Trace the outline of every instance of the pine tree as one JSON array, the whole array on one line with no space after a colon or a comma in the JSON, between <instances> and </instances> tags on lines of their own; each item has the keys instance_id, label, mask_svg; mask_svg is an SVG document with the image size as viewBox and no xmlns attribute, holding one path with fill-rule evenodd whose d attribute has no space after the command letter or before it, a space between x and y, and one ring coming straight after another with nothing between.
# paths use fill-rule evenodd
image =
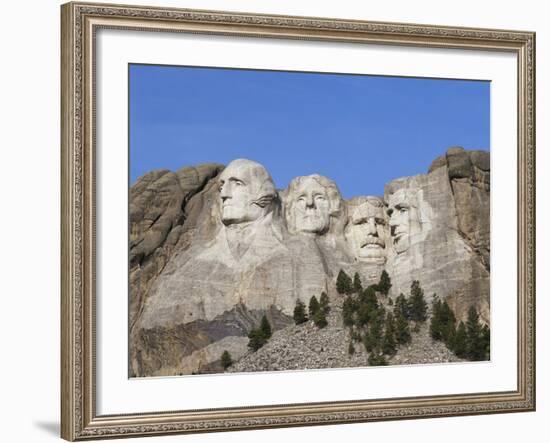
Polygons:
<instances>
[{"instance_id":1,"label":"pine tree","mask_svg":"<svg viewBox=\"0 0 550 443\"><path fill-rule=\"evenodd\" d=\"M465 324L461 321L458 326L452 347L453 352L460 358L467 358L467 335L466 328Z\"/></svg>"},{"instance_id":2,"label":"pine tree","mask_svg":"<svg viewBox=\"0 0 550 443\"><path fill-rule=\"evenodd\" d=\"M407 343L411 341L411 336L409 326L407 320L404 315L399 311L395 316L395 339L398 344L403 344Z\"/></svg>"},{"instance_id":3,"label":"pine tree","mask_svg":"<svg viewBox=\"0 0 550 443\"><path fill-rule=\"evenodd\" d=\"M352 282L350 277L342 270L340 270L338 276L337 275L336 287L339 294L351 294L353 291Z\"/></svg>"},{"instance_id":4,"label":"pine tree","mask_svg":"<svg viewBox=\"0 0 550 443\"><path fill-rule=\"evenodd\" d=\"M299 300L298 300L294 309L293 318L295 322L296 325L302 324L306 322L308 319L307 314L306 316L305 305Z\"/></svg>"},{"instance_id":5,"label":"pine tree","mask_svg":"<svg viewBox=\"0 0 550 443\"><path fill-rule=\"evenodd\" d=\"M221 363L224 370L231 366L233 362L230 353L226 350L223 351L221 358Z\"/></svg>"},{"instance_id":6,"label":"pine tree","mask_svg":"<svg viewBox=\"0 0 550 443\"><path fill-rule=\"evenodd\" d=\"M329 299L327 294L325 293L327 292L322 292L319 300L320 308L323 312L325 314L327 314L330 310L329 303Z\"/></svg>"},{"instance_id":7,"label":"pine tree","mask_svg":"<svg viewBox=\"0 0 550 443\"><path fill-rule=\"evenodd\" d=\"M320 329L321 329L327 326L328 324L325 314L320 308L315 314L313 317L314 324Z\"/></svg>"},{"instance_id":8,"label":"pine tree","mask_svg":"<svg viewBox=\"0 0 550 443\"><path fill-rule=\"evenodd\" d=\"M264 346L267 341L263 336L260 329L253 329L249 332L248 336L249 340L248 347L252 349L253 351L257 351L259 349L263 346Z\"/></svg>"},{"instance_id":9,"label":"pine tree","mask_svg":"<svg viewBox=\"0 0 550 443\"><path fill-rule=\"evenodd\" d=\"M484 354L484 359L482 360L490 360L490 328L486 325L484 325L482 329L481 341L482 341L483 348Z\"/></svg>"},{"instance_id":10,"label":"pine tree","mask_svg":"<svg viewBox=\"0 0 550 443\"><path fill-rule=\"evenodd\" d=\"M367 352L378 351L382 348L384 319L386 318L384 308L378 308L370 313L369 326L364 338L364 344Z\"/></svg>"},{"instance_id":11,"label":"pine tree","mask_svg":"<svg viewBox=\"0 0 550 443\"><path fill-rule=\"evenodd\" d=\"M376 338L371 335L369 330L367 331L363 337L363 344L367 352L370 353L374 352L375 349L377 344L376 342Z\"/></svg>"},{"instance_id":12,"label":"pine tree","mask_svg":"<svg viewBox=\"0 0 550 443\"><path fill-rule=\"evenodd\" d=\"M396 319L400 314L403 317L408 320L409 318L409 304L407 299L402 292L400 294L396 299L394 305L394 315Z\"/></svg>"},{"instance_id":13,"label":"pine tree","mask_svg":"<svg viewBox=\"0 0 550 443\"><path fill-rule=\"evenodd\" d=\"M442 340L443 337L442 332L442 323L441 314L442 304L440 299L436 295L432 302L432 316L430 322L430 333L431 337L435 340Z\"/></svg>"},{"instance_id":14,"label":"pine tree","mask_svg":"<svg viewBox=\"0 0 550 443\"><path fill-rule=\"evenodd\" d=\"M354 320L353 315L355 311L355 303L353 299L349 296L347 296L344 301L342 310L343 320L344 325L349 327L353 325L354 324Z\"/></svg>"},{"instance_id":15,"label":"pine tree","mask_svg":"<svg viewBox=\"0 0 550 443\"><path fill-rule=\"evenodd\" d=\"M391 280L388 273L384 269L381 274L380 280L377 286L379 293L380 291L383 295L387 296L392 285Z\"/></svg>"},{"instance_id":16,"label":"pine tree","mask_svg":"<svg viewBox=\"0 0 550 443\"><path fill-rule=\"evenodd\" d=\"M353 289L355 293L359 294L361 293L363 289L361 280L359 275L357 272L354 274L353 283Z\"/></svg>"},{"instance_id":17,"label":"pine tree","mask_svg":"<svg viewBox=\"0 0 550 443\"><path fill-rule=\"evenodd\" d=\"M370 320L370 311L368 305L361 303L357 311L356 321L356 325L360 327L364 326L368 324Z\"/></svg>"},{"instance_id":18,"label":"pine tree","mask_svg":"<svg viewBox=\"0 0 550 443\"><path fill-rule=\"evenodd\" d=\"M271 326L266 316L264 315L261 320L260 327L255 329L251 330L248 335L249 340L248 347L255 351L256 351L266 344L268 339L271 337L272 333Z\"/></svg>"},{"instance_id":19,"label":"pine tree","mask_svg":"<svg viewBox=\"0 0 550 443\"><path fill-rule=\"evenodd\" d=\"M456 317L446 301L443 302L434 294L432 305L432 315L430 323L430 334L433 339L443 341L449 349L454 350L456 343L457 336L456 323Z\"/></svg>"},{"instance_id":20,"label":"pine tree","mask_svg":"<svg viewBox=\"0 0 550 443\"><path fill-rule=\"evenodd\" d=\"M369 285L360 295L360 303L368 305L371 310L378 308L378 302L374 285Z\"/></svg>"},{"instance_id":21,"label":"pine tree","mask_svg":"<svg viewBox=\"0 0 550 443\"><path fill-rule=\"evenodd\" d=\"M386 317L385 330L382 345L382 350L384 354L388 355L392 355L396 353L395 331L395 327L393 313L389 312Z\"/></svg>"},{"instance_id":22,"label":"pine tree","mask_svg":"<svg viewBox=\"0 0 550 443\"><path fill-rule=\"evenodd\" d=\"M467 358L472 361L482 361L485 357L485 345L482 336L482 327L479 321L479 316L474 306L471 306L468 312L468 316L466 324L466 350Z\"/></svg>"},{"instance_id":23,"label":"pine tree","mask_svg":"<svg viewBox=\"0 0 550 443\"><path fill-rule=\"evenodd\" d=\"M309 318L312 319L319 310L320 308L319 302L315 296L313 296L310 298L309 305Z\"/></svg>"},{"instance_id":24,"label":"pine tree","mask_svg":"<svg viewBox=\"0 0 550 443\"><path fill-rule=\"evenodd\" d=\"M272 335L272 331L271 326L266 316L264 315L261 320L260 329L261 334L263 338L267 341L271 336Z\"/></svg>"},{"instance_id":25,"label":"pine tree","mask_svg":"<svg viewBox=\"0 0 550 443\"><path fill-rule=\"evenodd\" d=\"M449 346L456 333L456 318L453 312L449 306L446 300L442 303L441 310L441 330L442 340Z\"/></svg>"},{"instance_id":26,"label":"pine tree","mask_svg":"<svg viewBox=\"0 0 550 443\"><path fill-rule=\"evenodd\" d=\"M371 366L383 366L388 365L388 363L383 354L375 353L374 352L369 354L368 360L368 364Z\"/></svg>"},{"instance_id":27,"label":"pine tree","mask_svg":"<svg viewBox=\"0 0 550 443\"><path fill-rule=\"evenodd\" d=\"M411 285L411 290L410 297L408 301L408 308L410 319L416 322L422 322L426 320L427 316L427 304L424 298L424 292L422 289L418 280L414 280Z\"/></svg>"},{"instance_id":28,"label":"pine tree","mask_svg":"<svg viewBox=\"0 0 550 443\"><path fill-rule=\"evenodd\" d=\"M448 349L454 352L457 332L456 325L453 325L453 328L449 327L445 341L445 343Z\"/></svg>"},{"instance_id":29,"label":"pine tree","mask_svg":"<svg viewBox=\"0 0 550 443\"><path fill-rule=\"evenodd\" d=\"M376 293L373 286L371 285L364 290L360 295L359 300L357 304L357 326L364 326L371 322L373 318L376 314L379 307L377 299Z\"/></svg>"},{"instance_id":30,"label":"pine tree","mask_svg":"<svg viewBox=\"0 0 550 443\"><path fill-rule=\"evenodd\" d=\"M348 354L350 355L354 355L355 351L355 348L353 344L353 340L352 339L349 343L348 348Z\"/></svg>"}]
</instances>

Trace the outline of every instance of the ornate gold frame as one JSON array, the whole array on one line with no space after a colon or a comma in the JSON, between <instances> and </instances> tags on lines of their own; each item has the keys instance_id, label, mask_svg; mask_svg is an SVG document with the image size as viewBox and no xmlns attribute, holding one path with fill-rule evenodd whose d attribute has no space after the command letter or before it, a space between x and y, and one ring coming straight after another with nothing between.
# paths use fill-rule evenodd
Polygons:
<instances>
[{"instance_id":1,"label":"ornate gold frame","mask_svg":"<svg viewBox=\"0 0 550 443\"><path fill-rule=\"evenodd\" d=\"M61 437L72 441L98 438L186 433L356 422L524 411L535 410L535 34L530 32L509 31L282 16L100 4L70 3L61 6L62 146L62 213L61 390ZM518 61L518 377L516 391L444 396L300 404L137 414L98 416L95 409L94 324L95 271L94 68L94 34L97 28L111 28L315 40L506 51L516 53Z\"/></svg>"}]
</instances>

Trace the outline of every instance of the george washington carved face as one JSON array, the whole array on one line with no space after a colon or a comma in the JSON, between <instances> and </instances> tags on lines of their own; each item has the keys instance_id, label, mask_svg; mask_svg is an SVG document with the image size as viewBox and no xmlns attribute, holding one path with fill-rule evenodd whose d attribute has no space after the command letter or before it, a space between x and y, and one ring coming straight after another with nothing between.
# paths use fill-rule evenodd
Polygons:
<instances>
[{"instance_id":1,"label":"george washington carved face","mask_svg":"<svg viewBox=\"0 0 550 443\"><path fill-rule=\"evenodd\" d=\"M224 225L244 223L256 220L265 215L271 210L272 203L276 195L275 187L272 178L263 166L253 161L244 159L238 159L231 162L219 176L219 190L221 210L221 219Z\"/></svg>"}]
</instances>

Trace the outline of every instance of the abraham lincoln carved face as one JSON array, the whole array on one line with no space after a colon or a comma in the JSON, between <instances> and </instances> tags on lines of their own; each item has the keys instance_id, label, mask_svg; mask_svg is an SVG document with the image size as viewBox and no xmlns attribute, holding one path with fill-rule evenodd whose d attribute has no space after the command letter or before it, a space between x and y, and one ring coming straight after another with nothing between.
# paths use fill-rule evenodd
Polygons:
<instances>
[{"instance_id":1,"label":"abraham lincoln carved face","mask_svg":"<svg viewBox=\"0 0 550 443\"><path fill-rule=\"evenodd\" d=\"M421 225L417 197L415 193L406 189L400 189L389 196L388 203L388 209L390 232L394 249L399 254L408 250L411 244L411 238L418 235L421 231Z\"/></svg>"}]
</instances>

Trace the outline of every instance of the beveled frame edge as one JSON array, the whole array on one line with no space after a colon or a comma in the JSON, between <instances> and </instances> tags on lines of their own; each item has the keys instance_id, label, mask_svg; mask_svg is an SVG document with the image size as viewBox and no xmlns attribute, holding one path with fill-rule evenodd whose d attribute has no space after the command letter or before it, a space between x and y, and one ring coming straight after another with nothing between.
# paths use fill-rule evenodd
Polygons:
<instances>
[{"instance_id":1,"label":"beveled frame edge","mask_svg":"<svg viewBox=\"0 0 550 443\"><path fill-rule=\"evenodd\" d=\"M535 410L535 34L531 32L481 29L304 17L85 3L73 2L61 7L61 266L61 436L69 441L101 438L234 430L481 414ZM98 27L298 39L320 40L509 51L518 56L518 386L517 391L445 396L214 409L189 411L97 416L95 410L94 324L95 238L95 191L94 174L93 37Z\"/></svg>"}]
</instances>

